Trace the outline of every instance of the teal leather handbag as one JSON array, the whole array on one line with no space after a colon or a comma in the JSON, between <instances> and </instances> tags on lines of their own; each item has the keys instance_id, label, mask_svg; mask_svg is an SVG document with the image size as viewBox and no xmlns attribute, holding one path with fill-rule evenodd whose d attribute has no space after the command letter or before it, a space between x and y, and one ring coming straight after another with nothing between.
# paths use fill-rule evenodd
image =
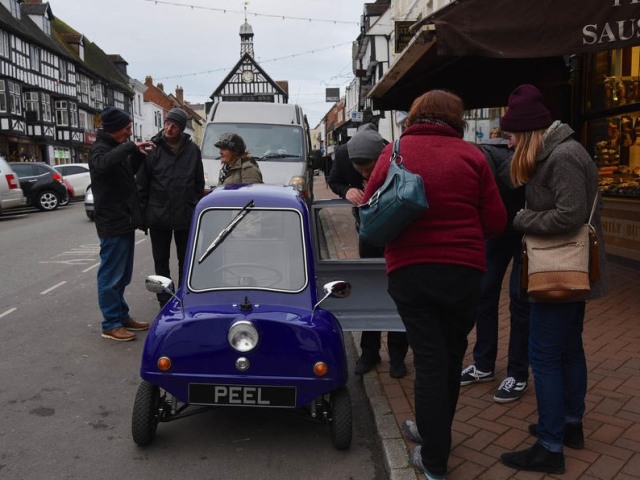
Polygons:
<instances>
[{"instance_id":1,"label":"teal leather handbag","mask_svg":"<svg viewBox=\"0 0 640 480\"><path fill-rule=\"evenodd\" d=\"M358 207L360 222L359 235L362 240L373 245L382 247L392 240L422 213L428 208L428 203L422 177L407 170L402 163L399 139L395 139L388 174L383 184L371 197L368 202Z\"/></svg>"}]
</instances>

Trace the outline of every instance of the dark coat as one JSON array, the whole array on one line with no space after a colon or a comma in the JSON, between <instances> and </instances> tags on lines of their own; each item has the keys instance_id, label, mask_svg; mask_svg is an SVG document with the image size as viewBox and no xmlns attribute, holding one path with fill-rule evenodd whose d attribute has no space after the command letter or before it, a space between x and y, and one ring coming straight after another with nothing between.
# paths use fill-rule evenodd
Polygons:
<instances>
[{"instance_id":1,"label":"dark coat","mask_svg":"<svg viewBox=\"0 0 640 480\"><path fill-rule=\"evenodd\" d=\"M124 234L143 227L142 217L138 199L135 178L135 173L142 162L144 155L138 151L134 142L129 141L119 144L108 134L102 130L98 130L97 139L91 148L89 159L89 165L91 180L91 187L94 198L94 219L99 237L110 237Z\"/></svg>"},{"instance_id":2,"label":"dark coat","mask_svg":"<svg viewBox=\"0 0 640 480\"><path fill-rule=\"evenodd\" d=\"M501 142L485 143L477 145L485 156L494 176L502 200L505 206L507 214L507 227L502 235L511 237L514 241L518 241L522 238L522 233L513 228L513 219L518 211L525 206L525 186L514 187L510 177L510 169L514 151L508 147L508 142L505 140Z\"/></svg>"},{"instance_id":3,"label":"dark coat","mask_svg":"<svg viewBox=\"0 0 640 480\"><path fill-rule=\"evenodd\" d=\"M163 137L161 132L151 139L156 144L156 148L148 155L138 173L137 178L138 189L145 226L152 229L185 230L189 228L194 210L197 203L204 193L204 173L200 149L191 140L189 135L183 133L177 153L173 152Z\"/></svg>"},{"instance_id":4,"label":"dark coat","mask_svg":"<svg viewBox=\"0 0 640 480\"><path fill-rule=\"evenodd\" d=\"M331 190L341 198L345 198L347 191L352 188L363 190L363 177L353 166L348 155L347 144L339 145L335 150L335 156L327 182Z\"/></svg>"}]
</instances>

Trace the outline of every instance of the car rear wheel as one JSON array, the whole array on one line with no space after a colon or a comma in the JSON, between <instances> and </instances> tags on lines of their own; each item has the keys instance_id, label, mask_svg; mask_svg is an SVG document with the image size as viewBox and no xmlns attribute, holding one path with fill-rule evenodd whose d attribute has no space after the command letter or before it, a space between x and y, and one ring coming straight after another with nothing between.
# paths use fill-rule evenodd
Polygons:
<instances>
[{"instance_id":1,"label":"car rear wheel","mask_svg":"<svg viewBox=\"0 0 640 480\"><path fill-rule=\"evenodd\" d=\"M36 204L39 209L43 211L51 211L57 209L60 204L60 201L58 197L54 192L49 190L45 190L38 194Z\"/></svg>"},{"instance_id":2,"label":"car rear wheel","mask_svg":"<svg viewBox=\"0 0 640 480\"><path fill-rule=\"evenodd\" d=\"M146 446L151 444L154 440L160 415L161 400L159 387L152 384L144 380L139 386L136 396L132 416L132 434L134 442L140 446Z\"/></svg>"},{"instance_id":3,"label":"car rear wheel","mask_svg":"<svg viewBox=\"0 0 640 480\"><path fill-rule=\"evenodd\" d=\"M331 439L334 447L339 450L345 450L349 448L352 441L352 408L350 395L346 387L343 387L330 393L330 399L331 414L330 427Z\"/></svg>"}]
</instances>

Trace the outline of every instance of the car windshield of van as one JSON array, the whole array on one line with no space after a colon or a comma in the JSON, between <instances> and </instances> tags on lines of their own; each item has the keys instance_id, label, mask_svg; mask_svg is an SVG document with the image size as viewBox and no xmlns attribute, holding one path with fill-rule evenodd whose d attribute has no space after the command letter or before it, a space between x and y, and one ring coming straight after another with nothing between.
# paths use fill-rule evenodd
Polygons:
<instances>
[{"instance_id":1,"label":"car windshield of van","mask_svg":"<svg viewBox=\"0 0 640 480\"><path fill-rule=\"evenodd\" d=\"M246 144L246 150L253 158L261 162L265 161L288 162L298 162L302 160L304 152L303 140L304 135L301 127L292 125L263 125L236 123L209 123L206 128L202 145L202 157L207 158L219 158L219 149L214 145L223 133L230 132L236 133L242 137Z\"/></svg>"},{"instance_id":2,"label":"car windshield of van","mask_svg":"<svg viewBox=\"0 0 640 480\"><path fill-rule=\"evenodd\" d=\"M197 292L216 290L256 289L292 293L300 292L307 287L307 267L301 214L295 210L263 209L239 207L235 208L214 208L203 211L198 218L196 234L189 268L188 285L190 290ZM211 249L212 241L227 230L224 241L217 242L215 248ZM234 222L242 212L242 220Z\"/></svg>"}]
</instances>

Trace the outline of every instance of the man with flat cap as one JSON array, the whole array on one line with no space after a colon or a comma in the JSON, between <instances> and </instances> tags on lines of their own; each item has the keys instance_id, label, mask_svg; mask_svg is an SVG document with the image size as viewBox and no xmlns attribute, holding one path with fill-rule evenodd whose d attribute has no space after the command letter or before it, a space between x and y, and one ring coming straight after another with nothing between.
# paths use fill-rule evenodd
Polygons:
<instances>
[{"instance_id":1,"label":"man with flat cap","mask_svg":"<svg viewBox=\"0 0 640 480\"><path fill-rule=\"evenodd\" d=\"M196 204L204 193L204 173L200 149L184 131L189 117L183 108L171 108L166 117L163 128L152 140L156 147L147 157L137 175L138 188L145 225L149 230L155 269L155 273L170 278L170 255L172 236L175 242L179 271L179 283L182 283L184 266L190 223ZM167 293L156 295L161 308L171 298Z\"/></svg>"},{"instance_id":2,"label":"man with flat cap","mask_svg":"<svg viewBox=\"0 0 640 480\"><path fill-rule=\"evenodd\" d=\"M132 133L132 121L129 113L110 105L101 112L102 128L97 131L97 138L90 151L89 164L92 191L94 198L94 219L100 243L100 264L97 275L98 301L103 316L102 327L102 337L117 341L128 341L136 339L134 331L143 331L149 329L149 323L134 321L129 314L129 307L124 298L125 287L130 283L132 277L135 239L135 230L143 227L134 174L147 154L145 149L154 145L150 142L135 143L129 139Z\"/></svg>"}]
</instances>

